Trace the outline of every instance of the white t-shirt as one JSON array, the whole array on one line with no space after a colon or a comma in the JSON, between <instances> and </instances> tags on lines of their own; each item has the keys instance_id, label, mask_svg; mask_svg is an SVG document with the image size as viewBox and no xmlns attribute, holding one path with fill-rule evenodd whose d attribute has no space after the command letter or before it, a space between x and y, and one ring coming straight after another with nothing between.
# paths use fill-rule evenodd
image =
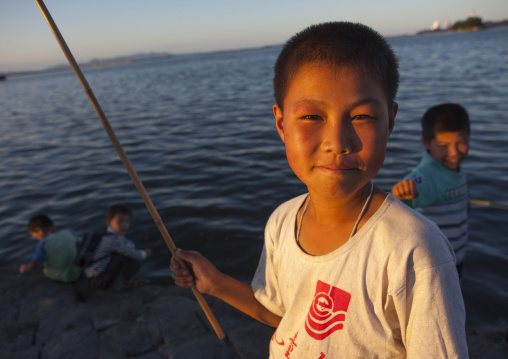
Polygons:
<instances>
[{"instance_id":1,"label":"white t-shirt","mask_svg":"<svg viewBox=\"0 0 508 359\"><path fill-rule=\"evenodd\" d=\"M270 358L314 359L337 358L468 358L465 334L465 312L452 247L435 224L397 200L390 194L378 210L349 241L333 252L320 256L309 255L302 251L295 239L296 215L307 195L303 195L281 205L271 216L265 229L265 245L252 285L255 296L266 308L283 318L270 343Z\"/></svg>"}]
</instances>

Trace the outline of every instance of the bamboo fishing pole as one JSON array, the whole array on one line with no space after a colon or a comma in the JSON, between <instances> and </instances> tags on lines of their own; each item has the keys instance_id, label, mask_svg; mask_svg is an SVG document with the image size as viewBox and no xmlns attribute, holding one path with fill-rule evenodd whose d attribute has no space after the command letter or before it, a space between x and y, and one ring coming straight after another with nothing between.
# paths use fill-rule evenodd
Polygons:
<instances>
[{"instance_id":1,"label":"bamboo fishing pole","mask_svg":"<svg viewBox=\"0 0 508 359\"><path fill-rule=\"evenodd\" d=\"M479 200L471 199L470 202L472 204L487 206L501 208L508 209L508 204L497 202L487 201L483 200Z\"/></svg>"},{"instance_id":2,"label":"bamboo fishing pole","mask_svg":"<svg viewBox=\"0 0 508 359\"><path fill-rule=\"evenodd\" d=\"M47 22L74 72L81 84L110 139L117 152L148 209L162 236L172 254L184 268L187 268L186 264L177 258L176 253L176 247L149 196L130 161L119 141L115 133L101 107L88 83L56 25L42 0L35 0L39 8ZM208 305L202 295L193 284L191 288L197 300L219 338L224 339L225 335Z\"/></svg>"}]
</instances>

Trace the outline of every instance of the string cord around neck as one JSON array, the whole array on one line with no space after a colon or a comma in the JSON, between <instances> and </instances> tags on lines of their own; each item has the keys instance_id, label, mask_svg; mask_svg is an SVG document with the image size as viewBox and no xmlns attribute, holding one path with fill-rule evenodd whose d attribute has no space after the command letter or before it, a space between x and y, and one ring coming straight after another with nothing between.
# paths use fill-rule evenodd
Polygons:
<instances>
[{"instance_id":1,"label":"string cord around neck","mask_svg":"<svg viewBox=\"0 0 508 359\"><path fill-rule=\"evenodd\" d=\"M356 231L361 220L364 215L371 200L373 192L373 184L371 181L371 186L369 194L357 219L349 238L353 237ZM303 219L305 214L309 206L310 202L310 195L306 198L306 203L299 220L297 228L297 231L296 240L298 244L299 240Z\"/></svg>"}]
</instances>

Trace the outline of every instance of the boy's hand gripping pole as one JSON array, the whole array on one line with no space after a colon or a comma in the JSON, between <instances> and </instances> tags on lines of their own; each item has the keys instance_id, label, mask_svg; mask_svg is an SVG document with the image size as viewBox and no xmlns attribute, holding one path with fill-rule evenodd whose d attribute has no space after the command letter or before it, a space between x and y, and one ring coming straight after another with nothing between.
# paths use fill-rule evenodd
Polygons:
<instances>
[{"instance_id":1,"label":"boy's hand gripping pole","mask_svg":"<svg viewBox=\"0 0 508 359\"><path fill-rule=\"evenodd\" d=\"M132 165L103 111L87 81L85 78L66 43L42 0L35 0L39 8L46 20L74 72L81 84L110 139L141 196L152 217L160 231L166 243L172 254L178 261L182 267L187 268L186 264L182 261L178 259L175 253L176 247L149 196ZM191 289L217 335L220 339L224 339L225 335L208 305L201 294L193 284Z\"/></svg>"}]
</instances>

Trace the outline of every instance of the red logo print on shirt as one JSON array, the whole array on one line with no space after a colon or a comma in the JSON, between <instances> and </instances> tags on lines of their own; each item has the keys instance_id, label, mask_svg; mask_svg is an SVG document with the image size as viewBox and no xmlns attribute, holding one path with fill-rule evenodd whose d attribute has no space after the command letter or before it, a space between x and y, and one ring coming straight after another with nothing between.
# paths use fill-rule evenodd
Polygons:
<instances>
[{"instance_id":1,"label":"red logo print on shirt","mask_svg":"<svg viewBox=\"0 0 508 359\"><path fill-rule=\"evenodd\" d=\"M321 281L317 281L315 296L310 308L305 325L307 333L313 338L317 340L323 340L337 330L343 329L343 323L345 320L345 315L347 311L351 297L349 293L325 283Z\"/></svg>"}]
</instances>

